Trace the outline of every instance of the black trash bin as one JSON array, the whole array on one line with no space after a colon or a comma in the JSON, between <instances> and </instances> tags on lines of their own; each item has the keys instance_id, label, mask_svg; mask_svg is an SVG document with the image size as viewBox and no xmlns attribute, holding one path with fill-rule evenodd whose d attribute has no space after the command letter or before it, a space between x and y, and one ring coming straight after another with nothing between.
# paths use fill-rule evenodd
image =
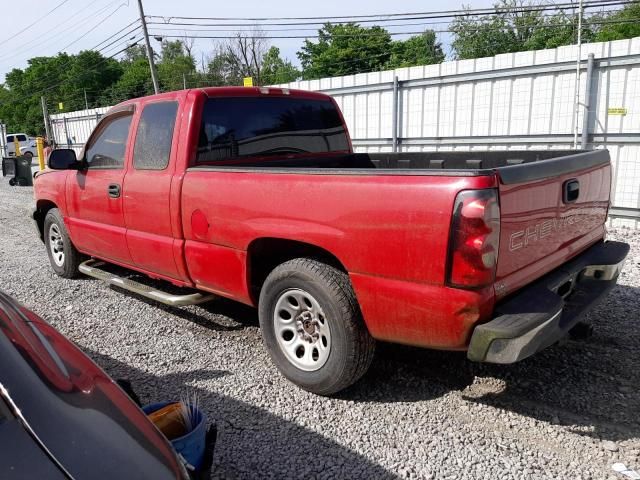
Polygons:
<instances>
[{"instance_id":1,"label":"black trash bin","mask_svg":"<svg viewBox=\"0 0 640 480\"><path fill-rule=\"evenodd\" d=\"M16 165L16 161L15 157L4 157L2 160L2 173L3 177L10 176L15 178Z\"/></svg>"},{"instance_id":2,"label":"black trash bin","mask_svg":"<svg viewBox=\"0 0 640 480\"><path fill-rule=\"evenodd\" d=\"M32 164L32 156L21 156L16 158L15 175L15 184L22 186L33 186L33 175L31 166Z\"/></svg>"}]
</instances>

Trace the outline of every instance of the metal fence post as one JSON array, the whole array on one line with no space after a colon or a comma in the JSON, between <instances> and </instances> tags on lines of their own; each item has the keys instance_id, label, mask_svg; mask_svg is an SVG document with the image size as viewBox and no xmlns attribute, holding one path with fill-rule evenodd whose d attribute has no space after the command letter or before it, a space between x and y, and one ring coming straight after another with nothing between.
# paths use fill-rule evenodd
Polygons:
<instances>
[{"instance_id":1,"label":"metal fence post","mask_svg":"<svg viewBox=\"0 0 640 480\"><path fill-rule=\"evenodd\" d=\"M398 145L398 119L399 113L398 108L399 100L398 102L399 86L398 77L394 76L393 84L392 109L392 151L397 153Z\"/></svg>"},{"instance_id":2,"label":"metal fence post","mask_svg":"<svg viewBox=\"0 0 640 480\"><path fill-rule=\"evenodd\" d=\"M66 140L67 145L69 149L72 147L72 143L70 138L69 136L67 122L67 117L63 117L63 123Z\"/></svg>"},{"instance_id":3,"label":"metal fence post","mask_svg":"<svg viewBox=\"0 0 640 480\"><path fill-rule=\"evenodd\" d=\"M591 102L592 86L592 82L595 59L593 53L588 54L587 67L587 71L585 92L585 96L583 116L583 121L581 135L581 149L585 150L587 148L589 136L589 122Z\"/></svg>"}]
</instances>

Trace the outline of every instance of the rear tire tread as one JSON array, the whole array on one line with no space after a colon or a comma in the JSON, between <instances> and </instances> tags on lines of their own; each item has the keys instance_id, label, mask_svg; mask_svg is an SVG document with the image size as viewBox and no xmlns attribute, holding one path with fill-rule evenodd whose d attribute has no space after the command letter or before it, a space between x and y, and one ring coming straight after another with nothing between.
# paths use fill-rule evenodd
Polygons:
<instances>
[{"instance_id":1,"label":"rear tire tread","mask_svg":"<svg viewBox=\"0 0 640 480\"><path fill-rule=\"evenodd\" d=\"M354 339L352 351L343 364L343 370L338 373L336 382L321 389L314 389L313 392L322 395L330 395L346 388L356 382L365 374L372 362L375 352L375 341L370 335L365 325L351 282L347 273L320 261L310 258L297 258L288 261L275 268L269 275L264 284L285 278L293 273L308 273L320 280L328 290L342 314L342 318L348 320L343 323L350 335ZM299 386L306 388L303 384ZM263 299L261 294L261 304Z\"/></svg>"}]
</instances>

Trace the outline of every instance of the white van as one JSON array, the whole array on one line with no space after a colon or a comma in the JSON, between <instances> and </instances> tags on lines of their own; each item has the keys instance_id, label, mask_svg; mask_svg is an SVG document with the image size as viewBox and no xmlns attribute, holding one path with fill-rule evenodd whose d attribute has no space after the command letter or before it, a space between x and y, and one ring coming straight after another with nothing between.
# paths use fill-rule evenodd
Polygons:
<instances>
[{"instance_id":1,"label":"white van","mask_svg":"<svg viewBox=\"0 0 640 480\"><path fill-rule=\"evenodd\" d=\"M36 139L23 133L15 133L13 134L8 134L6 138L7 152L8 156L12 157L15 156L15 149L14 138L18 137L17 138L20 145L20 150L22 155L28 157L37 157Z\"/></svg>"}]
</instances>

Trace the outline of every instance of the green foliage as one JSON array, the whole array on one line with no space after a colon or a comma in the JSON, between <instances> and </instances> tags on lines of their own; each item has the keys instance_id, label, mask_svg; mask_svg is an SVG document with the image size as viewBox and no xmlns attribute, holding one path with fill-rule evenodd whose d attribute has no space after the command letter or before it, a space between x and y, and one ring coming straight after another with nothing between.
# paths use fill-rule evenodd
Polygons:
<instances>
[{"instance_id":1,"label":"green foliage","mask_svg":"<svg viewBox=\"0 0 640 480\"><path fill-rule=\"evenodd\" d=\"M326 24L318 32L319 37L316 43L306 40L298 55L303 68L302 73L303 78L308 79L351 74L419 65L425 65L442 62L445 57L441 44L437 41L435 31L429 30L405 40L393 41L387 30L379 26L365 27L351 23L346 24Z\"/></svg>"},{"instance_id":2,"label":"green foliage","mask_svg":"<svg viewBox=\"0 0 640 480\"><path fill-rule=\"evenodd\" d=\"M516 0L502 0L494 6L496 14L479 17L459 17L450 25L454 36L452 45L458 59L466 59L493 56L498 54L558 47L575 43L577 38L577 15L562 10L553 14L537 11L529 11L527 7L540 4L539 2ZM589 24L589 19L585 17L585 23L582 30L582 42L589 42L595 40L597 24Z\"/></svg>"},{"instance_id":3,"label":"green foliage","mask_svg":"<svg viewBox=\"0 0 640 480\"><path fill-rule=\"evenodd\" d=\"M353 23L339 24L326 23L318 32L318 39L317 43L306 40L297 55L302 65L302 78L311 79L324 77L346 75L383 69L391 59L391 37L385 29L378 26L364 27Z\"/></svg>"},{"instance_id":4,"label":"green foliage","mask_svg":"<svg viewBox=\"0 0 640 480\"><path fill-rule=\"evenodd\" d=\"M294 81L300 77L300 71L289 61L280 57L280 51L277 47L273 46L264 54L262 69L262 84L277 84L288 83Z\"/></svg>"},{"instance_id":5,"label":"green foliage","mask_svg":"<svg viewBox=\"0 0 640 480\"><path fill-rule=\"evenodd\" d=\"M183 43L179 40L170 42L168 41L162 41L161 60L157 67L159 79L160 87L162 91L183 90L185 77L192 75L196 71L194 59L186 53Z\"/></svg>"},{"instance_id":6,"label":"green foliage","mask_svg":"<svg viewBox=\"0 0 640 480\"><path fill-rule=\"evenodd\" d=\"M437 42L435 32L428 30L420 35L413 36L403 41L401 40L392 42L391 57L385 67L390 69L420 65L427 65L441 63L445 58L441 44Z\"/></svg>"},{"instance_id":7,"label":"green foliage","mask_svg":"<svg viewBox=\"0 0 640 480\"><path fill-rule=\"evenodd\" d=\"M94 103L100 94L116 81L122 74L122 66L118 61L103 57L100 53L92 51L83 51L76 55L60 54L54 57L38 57L30 59L26 69L14 69L6 75L0 102L0 119L7 123L9 131L23 131L30 134L43 134L43 126L41 106L41 96L48 98L51 113L58 111L57 104L62 101L65 111L85 109L85 92L88 102Z\"/></svg>"},{"instance_id":8,"label":"green foliage","mask_svg":"<svg viewBox=\"0 0 640 480\"><path fill-rule=\"evenodd\" d=\"M640 36L640 21L637 20L640 18L640 3L629 3L622 9L603 17L603 21L609 22L602 24L600 29L595 36L595 41L607 41L625 39Z\"/></svg>"}]
</instances>

